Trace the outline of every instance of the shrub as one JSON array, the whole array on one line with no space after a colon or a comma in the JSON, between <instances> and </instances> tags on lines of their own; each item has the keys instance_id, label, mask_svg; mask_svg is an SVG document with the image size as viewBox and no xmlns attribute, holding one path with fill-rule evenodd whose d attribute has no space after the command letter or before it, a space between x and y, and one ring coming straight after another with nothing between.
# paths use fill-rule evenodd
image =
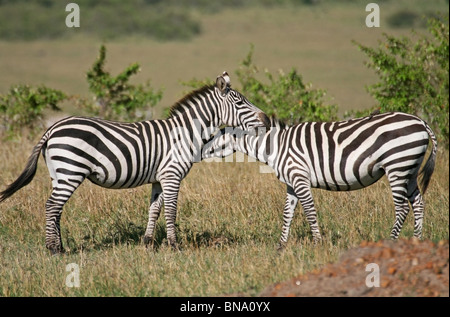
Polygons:
<instances>
[{"instance_id":1,"label":"shrub","mask_svg":"<svg viewBox=\"0 0 450 317\"><path fill-rule=\"evenodd\" d=\"M317 89L313 89L311 84L305 84L302 77L294 67L290 72L286 74L281 70L276 78L267 70L263 73L268 80L268 84L256 78L260 69L253 62L253 54L254 48L252 44L249 52L236 72L238 80L241 86L240 91L247 99L270 116L274 116L283 121L289 124L295 124L306 121L331 121L337 119L337 111L338 109L336 105L327 105L324 100L326 94L325 90ZM193 79L187 82L183 82L183 85L196 89L204 85L213 83L213 81L208 79L201 80Z\"/></svg>"},{"instance_id":2,"label":"shrub","mask_svg":"<svg viewBox=\"0 0 450 317\"><path fill-rule=\"evenodd\" d=\"M304 83L301 76L294 67L287 74L280 70L277 78L266 70L264 73L270 83L266 84L256 78L260 68L253 64L253 45L249 52L242 62L240 67L236 72L239 81L242 86L242 93L253 103L261 109L268 115L272 115L290 124L294 124L306 121L329 121L337 119L337 105L327 105L324 99L326 95L326 91L321 89L313 89L311 83Z\"/></svg>"},{"instance_id":3,"label":"shrub","mask_svg":"<svg viewBox=\"0 0 450 317\"><path fill-rule=\"evenodd\" d=\"M17 85L12 87L7 95L0 95L0 125L9 138L22 134L22 128L27 128L32 137L39 128L41 130L45 126L42 119L44 110L48 108L52 110L59 111L58 103L68 98L63 92L43 86L35 88L28 85Z\"/></svg>"},{"instance_id":4,"label":"shrub","mask_svg":"<svg viewBox=\"0 0 450 317\"><path fill-rule=\"evenodd\" d=\"M46 128L43 119L45 109L60 111L58 104L69 98L90 115L99 116L106 119L134 121L144 119L149 119L151 115L150 108L156 105L162 97L162 90L154 91L149 82L143 85L135 85L129 84L129 78L140 70L137 63L131 65L115 77L110 75L104 68L106 56L106 48L102 45L100 49L100 55L91 68L87 73L87 79L90 91L94 94L94 103L78 97L72 96L68 97L65 93L45 86L33 87L26 85L17 85L12 87L7 95L0 95L0 133L9 138L23 134L22 127L29 131L32 138L38 130L41 131Z\"/></svg>"},{"instance_id":5,"label":"shrub","mask_svg":"<svg viewBox=\"0 0 450 317\"><path fill-rule=\"evenodd\" d=\"M414 38L404 37L398 38L384 34L385 41L380 43L379 48L370 48L357 43L359 49L365 53L371 60L365 64L370 68L374 69L380 78L379 82L368 87L368 91L379 103L380 111L400 111L417 115L423 117L431 126L440 139L448 148L449 134L449 26L447 18L429 18L428 23L428 35L419 35L413 32Z\"/></svg>"},{"instance_id":6,"label":"shrub","mask_svg":"<svg viewBox=\"0 0 450 317\"><path fill-rule=\"evenodd\" d=\"M87 73L87 80L89 85L89 89L94 95L95 104L85 103L84 105L88 112L93 115L112 120L122 120L133 121L151 118L150 108L155 106L159 102L162 97L162 91L159 90L155 92L148 81L145 85L133 85L129 84L130 77L138 72L140 68L139 64L135 63L131 65L115 77L110 75L104 68L106 56L106 49L103 44L100 48L100 53L98 58Z\"/></svg>"}]
</instances>

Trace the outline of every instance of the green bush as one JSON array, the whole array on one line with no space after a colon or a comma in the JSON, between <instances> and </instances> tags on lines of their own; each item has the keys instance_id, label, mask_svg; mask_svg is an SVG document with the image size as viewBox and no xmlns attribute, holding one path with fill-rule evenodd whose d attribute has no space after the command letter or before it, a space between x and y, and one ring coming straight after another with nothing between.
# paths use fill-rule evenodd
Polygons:
<instances>
[{"instance_id":1,"label":"green bush","mask_svg":"<svg viewBox=\"0 0 450 317\"><path fill-rule=\"evenodd\" d=\"M30 137L34 136L36 132L45 129L45 124L43 120L45 109L60 111L59 103L70 98L84 113L112 120L134 121L151 118L150 108L156 105L162 97L162 91L153 89L149 83L136 85L129 84L130 77L139 71L139 66L136 62L116 76L112 76L104 68L106 56L106 48L102 45L100 49L100 55L91 68L87 73L87 78L89 89L94 95L94 102L90 102L80 97L68 96L61 91L43 86L33 87L26 85L17 85L12 87L7 95L0 95L0 134L10 138L21 135L24 127L30 133Z\"/></svg>"},{"instance_id":2,"label":"green bush","mask_svg":"<svg viewBox=\"0 0 450 317\"><path fill-rule=\"evenodd\" d=\"M431 126L440 139L448 148L449 136L449 24L447 18L429 18L428 23L428 30L430 34L424 35L413 33L413 37L396 37L384 34L385 41L380 43L378 48L372 48L356 43L361 50L371 59L366 64L369 68L374 69L380 78L379 82L368 87L368 92L379 102L378 106L382 112L391 111L400 111L417 115L426 120Z\"/></svg>"},{"instance_id":3,"label":"green bush","mask_svg":"<svg viewBox=\"0 0 450 317\"><path fill-rule=\"evenodd\" d=\"M144 119L151 119L150 108L155 106L162 98L162 90L154 91L149 82L144 85L135 85L129 84L130 77L139 71L139 64L135 63L126 68L123 72L114 77L108 72L104 68L106 56L106 49L103 44L100 49L100 53L98 58L87 73L87 80L89 85L89 89L94 95L94 104L83 102L85 109L92 115L99 116L107 119L133 121Z\"/></svg>"},{"instance_id":4,"label":"green bush","mask_svg":"<svg viewBox=\"0 0 450 317\"><path fill-rule=\"evenodd\" d=\"M255 78L259 72L259 68L253 64L253 47L252 45L250 51L242 62L240 67L236 72L239 81L242 87L242 93L253 103L261 109L268 115L272 115L290 124L294 124L307 121L329 121L337 119L337 105L327 105L325 101L326 90L312 88L312 84L303 82L302 76L293 68L287 74L280 71L277 78L266 70L264 74L268 80L268 84Z\"/></svg>"},{"instance_id":5,"label":"green bush","mask_svg":"<svg viewBox=\"0 0 450 317\"><path fill-rule=\"evenodd\" d=\"M68 98L63 92L43 86L35 88L28 85L18 85L12 87L7 95L0 95L0 123L2 132L8 137L13 137L21 134L23 128L27 128L32 137L39 128L41 131L44 126L43 120L43 114L44 110L49 109L56 111L60 110L57 104Z\"/></svg>"},{"instance_id":6,"label":"green bush","mask_svg":"<svg viewBox=\"0 0 450 317\"><path fill-rule=\"evenodd\" d=\"M266 70L264 74L269 83L256 79L260 69L253 62L253 54L254 48L252 44L249 52L235 73L240 84L239 91L251 102L270 116L274 116L287 124L295 124L307 121L332 121L337 119L338 106L334 105L328 105L325 101L326 91L312 88L312 84L305 84L301 75L293 68L290 72L286 74L280 70L277 78ZM196 89L204 85L213 83L214 81L207 79L199 80L195 78L182 84L188 87Z\"/></svg>"}]
</instances>

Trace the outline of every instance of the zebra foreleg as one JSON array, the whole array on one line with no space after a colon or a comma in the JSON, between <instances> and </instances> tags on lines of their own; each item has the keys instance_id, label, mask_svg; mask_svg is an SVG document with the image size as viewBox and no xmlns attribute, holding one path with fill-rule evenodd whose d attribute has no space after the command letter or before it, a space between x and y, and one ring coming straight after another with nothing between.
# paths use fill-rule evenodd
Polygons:
<instances>
[{"instance_id":1,"label":"zebra foreleg","mask_svg":"<svg viewBox=\"0 0 450 317\"><path fill-rule=\"evenodd\" d=\"M285 205L283 215L283 222L282 233L280 241L276 249L280 251L284 249L287 243L290 227L298 201L298 199L292 187L288 185L287 188L287 192Z\"/></svg>"},{"instance_id":2,"label":"zebra foreleg","mask_svg":"<svg viewBox=\"0 0 450 317\"><path fill-rule=\"evenodd\" d=\"M180 184L181 181L177 178L173 179L166 179L165 181L161 181L163 189L163 197L164 201L165 215L167 234L168 243L173 249L177 249L176 236L176 229L175 225L177 209L177 202Z\"/></svg>"},{"instance_id":3,"label":"zebra foreleg","mask_svg":"<svg viewBox=\"0 0 450 317\"><path fill-rule=\"evenodd\" d=\"M158 220L163 203L163 197L162 188L160 183L155 183L152 185L151 200L151 204L149 210L149 218L146 230L143 241L147 248L149 244L153 243L154 239L154 231L156 224L157 220Z\"/></svg>"}]
</instances>

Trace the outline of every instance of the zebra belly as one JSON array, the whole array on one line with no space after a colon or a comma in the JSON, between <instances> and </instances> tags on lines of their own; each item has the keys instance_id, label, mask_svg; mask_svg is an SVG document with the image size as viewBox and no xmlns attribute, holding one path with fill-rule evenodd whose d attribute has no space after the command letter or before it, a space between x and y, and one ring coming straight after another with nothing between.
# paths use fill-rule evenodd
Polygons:
<instances>
[{"instance_id":1,"label":"zebra belly","mask_svg":"<svg viewBox=\"0 0 450 317\"><path fill-rule=\"evenodd\" d=\"M134 170L129 173L126 173L125 176L118 177L118 175L114 174L114 170L105 170L104 166L93 166L92 171L93 172L86 177L93 183L102 187L113 189L130 188L134 188L146 184L157 182L155 173L142 173L146 170Z\"/></svg>"},{"instance_id":2,"label":"zebra belly","mask_svg":"<svg viewBox=\"0 0 450 317\"><path fill-rule=\"evenodd\" d=\"M358 173L350 173L344 178L334 175L334 179L330 176L326 179L322 178L318 179L312 176L311 183L311 187L318 188L333 191L348 191L361 189L371 185L378 181L385 173L383 169L377 164L373 163L368 165L361 166Z\"/></svg>"}]
</instances>

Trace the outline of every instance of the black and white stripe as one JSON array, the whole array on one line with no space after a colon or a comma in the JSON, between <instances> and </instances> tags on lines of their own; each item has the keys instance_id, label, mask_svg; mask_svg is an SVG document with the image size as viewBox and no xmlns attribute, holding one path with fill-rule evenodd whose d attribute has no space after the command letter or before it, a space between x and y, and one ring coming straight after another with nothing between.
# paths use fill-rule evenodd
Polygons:
<instances>
[{"instance_id":1,"label":"black and white stripe","mask_svg":"<svg viewBox=\"0 0 450 317\"><path fill-rule=\"evenodd\" d=\"M16 181L0 194L0 202L9 197L32 180L36 171L39 155L42 151L51 177L53 190L46 204L46 247L53 253L63 252L60 230L60 217L64 205L78 187L86 178L99 186L116 189L137 187L144 184L153 183L148 223L144 238L146 245L153 240L155 224L164 202L168 241L171 246L176 246L175 225L178 194L181 180L186 176L195 161L199 161L202 147L213 131L221 125L239 126L245 129L267 126L269 120L264 113L253 105L241 94L230 87L229 76L225 73L217 78L216 85L206 86L189 94L172 107L170 117L165 120L155 120L131 123L112 122L96 118L76 117L68 117L58 122L48 129L32 152L25 169Z\"/></svg>"},{"instance_id":2,"label":"black and white stripe","mask_svg":"<svg viewBox=\"0 0 450 317\"><path fill-rule=\"evenodd\" d=\"M274 169L278 178L287 185L287 193L284 211L282 236L280 243L281 248L287 241L290 227L296 205L300 201L310 225L314 241L321 240L313 198L311 194L311 187L335 191L346 191L364 188L376 182L385 174L390 184L394 201L396 218L391 233L391 238L397 239L409 210L409 200L414 211L415 226L414 236L421 237L424 209L422 196L426 190L434 169L437 150L437 142L434 133L424 121L411 114L397 113L374 114L367 117L338 122L309 122L287 127L283 126L273 127L267 132L258 135L239 129L224 128L203 149L203 158L214 157L223 157L231 154L235 151L240 151L265 163ZM433 145L431 153L421 172L419 173L429 142L430 137ZM422 174L420 191L418 185L418 174Z\"/></svg>"}]
</instances>

